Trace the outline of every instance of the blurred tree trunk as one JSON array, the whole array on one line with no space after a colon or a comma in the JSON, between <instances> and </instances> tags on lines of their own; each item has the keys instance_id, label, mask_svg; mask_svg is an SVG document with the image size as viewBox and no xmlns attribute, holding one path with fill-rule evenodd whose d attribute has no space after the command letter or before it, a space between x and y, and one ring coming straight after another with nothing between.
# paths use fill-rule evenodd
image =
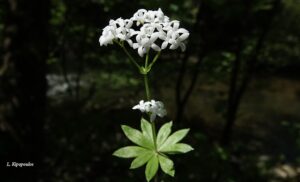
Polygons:
<instances>
[{"instance_id":1,"label":"blurred tree trunk","mask_svg":"<svg viewBox=\"0 0 300 182\"><path fill-rule=\"evenodd\" d=\"M280 12L281 8L281 0L274 0L272 6L267 16L268 16L267 22L261 27L261 31L256 40L255 46L250 55L246 60L245 64L246 68L242 76L238 72L241 66L241 45L239 45L236 54L236 59L233 64L233 68L231 74L230 86L229 90L227 110L226 121L221 140L222 145L226 146L230 144L234 126L237 118L237 113L243 96L253 77L261 51L264 47L264 43L271 28L272 21L276 15ZM241 80L239 85L237 84L239 79Z\"/></svg>"},{"instance_id":2,"label":"blurred tree trunk","mask_svg":"<svg viewBox=\"0 0 300 182\"><path fill-rule=\"evenodd\" d=\"M238 108L240 101L240 97L238 100L237 95L238 85L239 73L241 65L241 54L242 50L241 39L238 44L237 49L235 52L235 59L233 63L230 78L229 88L228 93L227 106L226 121L222 137L222 142L225 146L229 143L231 134L232 132L233 126L236 120L236 116L238 109Z\"/></svg>"},{"instance_id":3,"label":"blurred tree trunk","mask_svg":"<svg viewBox=\"0 0 300 182\"><path fill-rule=\"evenodd\" d=\"M186 105L193 91L198 79L199 72L199 68L205 56L205 51L201 49L203 47L200 47L200 50L198 50L197 58L197 62L195 64L193 72L191 81L186 90L183 89L183 83L184 83L187 70L187 63L191 55L191 53L190 49L187 49L181 61L178 78L177 78L175 91L176 107L176 119L175 117L176 122L180 122L183 118ZM191 41L193 37L195 32L200 32L200 22L203 16L204 11L202 11L204 7L204 4L201 0L198 5L198 11L196 16L196 20L190 33L191 37L189 42L187 46L191 45ZM202 40L199 40L201 45L203 44Z\"/></svg>"},{"instance_id":4,"label":"blurred tree trunk","mask_svg":"<svg viewBox=\"0 0 300 182\"><path fill-rule=\"evenodd\" d=\"M12 81L7 83L10 89L5 91L10 98L12 107L11 116L8 121L15 130L21 141L22 146L18 146L16 151L12 152L7 160L11 162L33 162L35 167L26 170L20 171L21 175L11 176L15 178L27 181L37 181L38 177L38 172L42 167L42 163L44 139L44 128L46 97L46 60L48 56L48 24L50 12L50 0L33 0L29 1L17 0L8 0L4 24L5 28L4 35L4 57L9 65L9 70L4 74L9 74Z\"/></svg>"}]
</instances>

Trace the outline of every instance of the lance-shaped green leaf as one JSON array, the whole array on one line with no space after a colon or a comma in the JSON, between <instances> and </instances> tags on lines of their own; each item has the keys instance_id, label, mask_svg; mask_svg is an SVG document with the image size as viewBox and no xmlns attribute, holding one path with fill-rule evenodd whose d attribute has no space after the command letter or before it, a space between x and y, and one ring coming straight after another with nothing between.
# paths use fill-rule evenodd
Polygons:
<instances>
[{"instance_id":1,"label":"lance-shaped green leaf","mask_svg":"<svg viewBox=\"0 0 300 182\"><path fill-rule=\"evenodd\" d=\"M161 148L161 152L164 152L172 154L181 153L186 153L192 150L194 150L190 145L183 143L177 143L175 144L171 144L173 145L165 146L162 150Z\"/></svg>"},{"instance_id":2,"label":"lance-shaped green leaf","mask_svg":"<svg viewBox=\"0 0 300 182\"><path fill-rule=\"evenodd\" d=\"M130 169L134 169L142 166L146 163L153 157L154 153L154 152L150 150L146 150L144 151L137 156L138 157L134 159L131 164Z\"/></svg>"},{"instance_id":3,"label":"lance-shaped green leaf","mask_svg":"<svg viewBox=\"0 0 300 182\"><path fill-rule=\"evenodd\" d=\"M164 148L174 144L180 141L186 136L189 131L189 129L182 129L177 131L167 138L165 142L159 147L159 151L165 150L164 149Z\"/></svg>"},{"instance_id":4,"label":"lance-shaped green leaf","mask_svg":"<svg viewBox=\"0 0 300 182\"><path fill-rule=\"evenodd\" d=\"M113 153L113 155L121 158L131 158L136 157L141 153L146 152L144 151L148 151L147 149L137 146L128 146L121 148L117 150Z\"/></svg>"},{"instance_id":5,"label":"lance-shaped green leaf","mask_svg":"<svg viewBox=\"0 0 300 182\"><path fill-rule=\"evenodd\" d=\"M153 155L151 159L148 162L146 166L146 168L145 172L146 178L148 182L154 177L157 172L159 164L157 155L155 155L157 154Z\"/></svg>"},{"instance_id":6,"label":"lance-shaped green leaf","mask_svg":"<svg viewBox=\"0 0 300 182\"><path fill-rule=\"evenodd\" d=\"M175 174L174 165L173 161L166 156L160 155L158 155L159 163L161 167L161 168L165 173L170 175L170 176L174 177Z\"/></svg>"},{"instance_id":7,"label":"lance-shaped green leaf","mask_svg":"<svg viewBox=\"0 0 300 182\"><path fill-rule=\"evenodd\" d=\"M134 143L143 147L147 148L152 149L152 145L153 146L151 141L143 135L140 131L125 125L123 125L121 126L124 133L127 137L130 140Z\"/></svg>"},{"instance_id":8,"label":"lance-shaped green leaf","mask_svg":"<svg viewBox=\"0 0 300 182\"><path fill-rule=\"evenodd\" d=\"M152 145L151 148L155 149L154 148L154 144L153 140L152 127L150 123L146 120L143 117L141 120L141 126L142 134L150 141Z\"/></svg>"},{"instance_id":9,"label":"lance-shaped green leaf","mask_svg":"<svg viewBox=\"0 0 300 182\"><path fill-rule=\"evenodd\" d=\"M169 122L163 125L159 130L157 137L157 147L159 148L166 140L170 134L171 132L172 122L173 121Z\"/></svg>"}]
</instances>

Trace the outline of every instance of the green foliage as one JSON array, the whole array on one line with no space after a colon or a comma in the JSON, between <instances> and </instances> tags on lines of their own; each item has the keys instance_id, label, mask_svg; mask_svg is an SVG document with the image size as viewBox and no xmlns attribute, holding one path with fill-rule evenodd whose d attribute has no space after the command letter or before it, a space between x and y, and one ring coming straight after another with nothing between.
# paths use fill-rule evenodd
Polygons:
<instances>
[{"instance_id":1,"label":"green foliage","mask_svg":"<svg viewBox=\"0 0 300 182\"><path fill-rule=\"evenodd\" d=\"M162 144L158 146L158 149L162 151L172 151L168 149L170 148L170 147L175 145L178 142L184 138L187 134L189 130L190 129L184 129L180 130L176 132L166 139L166 141L162 143Z\"/></svg>"},{"instance_id":2,"label":"green foliage","mask_svg":"<svg viewBox=\"0 0 300 182\"><path fill-rule=\"evenodd\" d=\"M152 141L154 141L149 138L141 133L140 131L125 125L123 125L121 126L124 133L127 137L130 140L134 143L145 148L152 149L153 147L154 146Z\"/></svg>"},{"instance_id":3,"label":"green foliage","mask_svg":"<svg viewBox=\"0 0 300 182\"><path fill-rule=\"evenodd\" d=\"M158 157L161 169L167 174L173 177L175 174L174 165L173 161L166 156L160 155Z\"/></svg>"},{"instance_id":4,"label":"green foliage","mask_svg":"<svg viewBox=\"0 0 300 182\"><path fill-rule=\"evenodd\" d=\"M50 24L53 25L58 25L62 24L65 20L66 8L67 8L64 2L64 1L57 0L53 0L52 3L53 8L51 10L51 15Z\"/></svg>"},{"instance_id":5,"label":"green foliage","mask_svg":"<svg viewBox=\"0 0 300 182\"><path fill-rule=\"evenodd\" d=\"M161 128L158 133L157 138L157 145L160 146L163 144L170 134L171 133L172 121L171 122L165 123Z\"/></svg>"},{"instance_id":6,"label":"green foliage","mask_svg":"<svg viewBox=\"0 0 300 182\"><path fill-rule=\"evenodd\" d=\"M130 169L134 169L142 166L150 160L153 156L154 155L153 151L149 150L147 150L145 151L140 153L137 158L134 159L131 164Z\"/></svg>"},{"instance_id":7,"label":"green foliage","mask_svg":"<svg viewBox=\"0 0 300 182\"><path fill-rule=\"evenodd\" d=\"M182 129L170 135L172 125L172 121L165 124L161 127L158 133L156 141L153 138L153 132L151 123L141 117L141 131L122 124L122 130L129 140L138 145L139 146L129 146L121 148L117 150L113 153L114 156L122 158L135 158L131 164L130 169L135 169L147 164L146 166L145 175L148 182L154 177L158 170L159 166L160 166L163 172L173 177L175 175L174 162L165 154L180 154L189 152L194 149L190 145L183 143L177 143L180 141L186 136L190 129Z\"/></svg>"},{"instance_id":8,"label":"green foliage","mask_svg":"<svg viewBox=\"0 0 300 182\"><path fill-rule=\"evenodd\" d=\"M156 154L154 154L150 160L148 162L146 166L145 174L146 176L147 181L149 181L154 177L158 170L159 165L158 160L158 155Z\"/></svg>"},{"instance_id":9,"label":"green foliage","mask_svg":"<svg viewBox=\"0 0 300 182\"><path fill-rule=\"evenodd\" d=\"M115 151L113 155L114 155L121 158L131 158L136 157L141 153L146 152L144 151L149 151L141 147L135 146L128 146L126 147L121 148L116 151Z\"/></svg>"}]
</instances>

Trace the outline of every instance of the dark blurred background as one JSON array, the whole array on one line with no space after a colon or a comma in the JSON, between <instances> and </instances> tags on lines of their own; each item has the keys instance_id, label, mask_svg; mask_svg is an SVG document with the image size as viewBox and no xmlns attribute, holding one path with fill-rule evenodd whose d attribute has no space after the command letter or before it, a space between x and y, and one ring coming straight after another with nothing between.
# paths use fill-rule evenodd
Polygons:
<instances>
[{"instance_id":1,"label":"dark blurred background","mask_svg":"<svg viewBox=\"0 0 300 182\"><path fill-rule=\"evenodd\" d=\"M174 51L164 51L150 76L153 97L164 102L168 111L168 117L158 122L158 126L169 120L174 120L174 129L183 128L191 128L189 136L184 140L196 149L191 153L172 157L176 165L176 175L174 179L159 173L160 181L233 182L300 182L300 45L300 0L151 0L29 0L9 0L0 2L0 55L0 153L1 171L0 181L7 182L32 181L47 182L136 182L145 181L143 168L136 170L128 170L131 161L116 158L111 155L114 150L130 143L121 132L120 124L127 124L134 127L139 127L140 114L130 108L145 96L141 77L135 70L120 48L116 46L100 47L98 40L103 28L108 24L109 20L120 17L129 18L140 8L156 10L160 7L171 19L181 20L181 25L191 32L186 52ZM19 168L6 167L6 162L33 162L35 167ZM137 52L132 53L138 58Z\"/></svg>"}]
</instances>

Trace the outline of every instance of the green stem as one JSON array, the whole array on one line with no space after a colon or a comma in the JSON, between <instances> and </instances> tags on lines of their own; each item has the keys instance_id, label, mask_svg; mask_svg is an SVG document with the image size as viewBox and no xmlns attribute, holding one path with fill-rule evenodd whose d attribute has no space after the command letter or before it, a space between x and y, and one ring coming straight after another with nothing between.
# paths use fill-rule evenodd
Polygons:
<instances>
[{"instance_id":1,"label":"green stem","mask_svg":"<svg viewBox=\"0 0 300 182\"><path fill-rule=\"evenodd\" d=\"M146 97L147 101L150 101L151 99L151 95L149 87L148 79L148 75L146 74L144 74L144 83L145 87Z\"/></svg>"},{"instance_id":2,"label":"green stem","mask_svg":"<svg viewBox=\"0 0 300 182\"><path fill-rule=\"evenodd\" d=\"M148 72L144 73L144 80L145 88L147 102L148 101L152 100L151 99L151 95L149 87L148 74ZM156 132L155 121L153 121L151 122L152 130L153 140L155 149L157 152L156 137L157 139ZM148 67L149 56L149 52L147 52L146 56L145 65L145 69L149 68ZM150 119L151 119L151 115L148 113Z\"/></svg>"},{"instance_id":3,"label":"green stem","mask_svg":"<svg viewBox=\"0 0 300 182\"><path fill-rule=\"evenodd\" d=\"M139 65L131 55L128 51L124 45L124 42L117 42L124 51L129 58L130 62L137 67L138 70L141 71L141 67Z\"/></svg>"},{"instance_id":4,"label":"green stem","mask_svg":"<svg viewBox=\"0 0 300 182\"><path fill-rule=\"evenodd\" d=\"M149 66L149 69L153 68L152 67L158 59L160 55L161 52L159 51L156 55L153 60Z\"/></svg>"},{"instance_id":5,"label":"green stem","mask_svg":"<svg viewBox=\"0 0 300 182\"><path fill-rule=\"evenodd\" d=\"M157 153L157 146L156 141L157 140L156 137L157 139L156 132L155 122L153 121L151 122L152 126L151 124L152 128L152 132L154 144L155 150Z\"/></svg>"},{"instance_id":6,"label":"green stem","mask_svg":"<svg viewBox=\"0 0 300 182\"><path fill-rule=\"evenodd\" d=\"M149 51L147 51L145 63L145 68L147 71L148 66L149 56Z\"/></svg>"},{"instance_id":7,"label":"green stem","mask_svg":"<svg viewBox=\"0 0 300 182\"><path fill-rule=\"evenodd\" d=\"M146 94L146 97L147 101L150 101L151 96L149 87L148 76L148 70L147 72L148 65L149 55L149 51L147 51L145 62L144 68L145 72L143 72L144 78L144 82Z\"/></svg>"},{"instance_id":8,"label":"green stem","mask_svg":"<svg viewBox=\"0 0 300 182\"><path fill-rule=\"evenodd\" d=\"M144 80L146 95L147 101L150 101L151 97L150 92L148 80L148 74L146 74L148 73L144 74ZM156 152L158 151L157 148L156 140L157 140L156 132L155 121L151 121L151 124L152 132L154 147ZM158 176L156 173L154 180L156 182L158 182ZM151 120L151 115L152 114L148 113L149 119ZM147 61L147 57L148 57L147 55L146 59Z\"/></svg>"},{"instance_id":9,"label":"green stem","mask_svg":"<svg viewBox=\"0 0 300 182\"><path fill-rule=\"evenodd\" d=\"M149 50L146 55L145 65L144 68L145 72L143 73L144 75L144 79L145 89L147 101L150 101L151 99L151 95L149 87L148 74L148 73L151 69L151 68L158 58L160 54L160 52L155 56L153 60L148 67L149 55ZM158 152L156 141L157 139L156 132L155 121L151 121L151 125L152 129L152 133L154 146L156 152ZM157 172L154 178L154 182L158 182L158 177ZM148 115L150 119L151 120L151 115L149 112Z\"/></svg>"}]
</instances>

